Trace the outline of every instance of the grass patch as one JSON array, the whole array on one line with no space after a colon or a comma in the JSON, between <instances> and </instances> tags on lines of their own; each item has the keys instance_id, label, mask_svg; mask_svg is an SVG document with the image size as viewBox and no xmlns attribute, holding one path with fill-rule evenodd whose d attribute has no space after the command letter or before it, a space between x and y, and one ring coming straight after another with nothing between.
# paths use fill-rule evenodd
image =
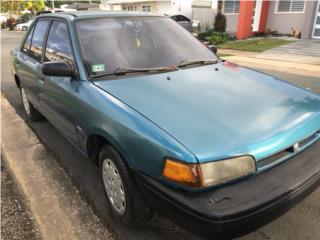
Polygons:
<instances>
[{"instance_id":1,"label":"grass patch","mask_svg":"<svg viewBox=\"0 0 320 240\"><path fill-rule=\"evenodd\" d=\"M229 49L247 51L260 52L276 47L290 43L291 41L286 40L282 39L268 38L264 38L260 39L250 39L246 40L230 41L226 42L228 43L221 44L216 47L220 48Z\"/></svg>"},{"instance_id":2,"label":"grass patch","mask_svg":"<svg viewBox=\"0 0 320 240\"><path fill-rule=\"evenodd\" d=\"M224 53L219 53L217 54L219 57L223 57L234 56L232 54Z\"/></svg>"}]
</instances>

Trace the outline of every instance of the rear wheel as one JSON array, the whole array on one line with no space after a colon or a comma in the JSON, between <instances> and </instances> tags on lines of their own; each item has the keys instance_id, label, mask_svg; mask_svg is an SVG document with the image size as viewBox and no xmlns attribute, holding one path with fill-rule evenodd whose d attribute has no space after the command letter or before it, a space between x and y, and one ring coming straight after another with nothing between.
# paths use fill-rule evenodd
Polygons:
<instances>
[{"instance_id":1,"label":"rear wheel","mask_svg":"<svg viewBox=\"0 0 320 240\"><path fill-rule=\"evenodd\" d=\"M103 146L99 156L102 178L103 183L107 197L114 215L125 225L131 227L136 228L141 226L152 216L152 212L145 202L140 191L131 175L129 170L126 164L118 152L110 145L107 144Z\"/></svg>"},{"instance_id":2,"label":"rear wheel","mask_svg":"<svg viewBox=\"0 0 320 240\"><path fill-rule=\"evenodd\" d=\"M31 121L37 121L43 119L43 117L39 111L35 109L33 105L29 101L27 97L27 95L24 88L22 86L20 89L21 98L23 105L25 111Z\"/></svg>"}]
</instances>

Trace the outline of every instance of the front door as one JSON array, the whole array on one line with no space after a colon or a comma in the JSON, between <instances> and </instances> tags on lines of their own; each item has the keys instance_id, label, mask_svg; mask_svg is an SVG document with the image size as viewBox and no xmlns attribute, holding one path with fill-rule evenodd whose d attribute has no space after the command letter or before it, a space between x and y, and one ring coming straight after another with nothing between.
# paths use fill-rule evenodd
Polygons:
<instances>
[{"instance_id":1,"label":"front door","mask_svg":"<svg viewBox=\"0 0 320 240\"><path fill-rule=\"evenodd\" d=\"M320 0L319 0L317 6L316 10L315 19L313 33L313 38L318 39L320 39Z\"/></svg>"},{"instance_id":2,"label":"front door","mask_svg":"<svg viewBox=\"0 0 320 240\"><path fill-rule=\"evenodd\" d=\"M39 93L40 103L44 110L47 118L50 118L50 122L56 126L60 131L74 143L77 144L76 125L76 118L73 109L75 109L77 104L75 97L71 92L74 92L74 89L77 88L78 82L68 77L45 76L40 86L40 95ZM53 20L48 35L44 57L44 62L48 62L63 61L72 66L74 65L74 61L72 51L68 30L66 22L58 20Z\"/></svg>"}]
</instances>

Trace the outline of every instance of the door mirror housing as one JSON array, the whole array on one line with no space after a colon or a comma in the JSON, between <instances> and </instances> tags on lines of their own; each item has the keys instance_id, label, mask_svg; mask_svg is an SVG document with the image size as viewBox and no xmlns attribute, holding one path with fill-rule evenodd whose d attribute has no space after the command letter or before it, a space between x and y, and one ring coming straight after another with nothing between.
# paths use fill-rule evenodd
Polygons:
<instances>
[{"instance_id":1,"label":"door mirror housing","mask_svg":"<svg viewBox=\"0 0 320 240\"><path fill-rule=\"evenodd\" d=\"M42 71L44 75L52 76L56 76L67 77L75 78L76 75L74 70L75 69L65 62L61 61L59 62L48 62L44 63Z\"/></svg>"}]
</instances>

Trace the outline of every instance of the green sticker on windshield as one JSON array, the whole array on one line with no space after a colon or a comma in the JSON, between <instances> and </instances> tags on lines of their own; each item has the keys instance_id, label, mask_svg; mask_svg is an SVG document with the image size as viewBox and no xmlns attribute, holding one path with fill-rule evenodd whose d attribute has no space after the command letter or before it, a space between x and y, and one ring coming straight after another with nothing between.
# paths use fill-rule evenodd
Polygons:
<instances>
[{"instance_id":1,"label":"green sticker on windshield","mask_svg":"<svg viewBox=\"0 0 320 240\"><path fill-rule=\"evenodd\" d=\"M95 73L96 72L101 72L105 71L105 64L92 64L91 67L91 71Z\"/></svg>"}]
</instances>

